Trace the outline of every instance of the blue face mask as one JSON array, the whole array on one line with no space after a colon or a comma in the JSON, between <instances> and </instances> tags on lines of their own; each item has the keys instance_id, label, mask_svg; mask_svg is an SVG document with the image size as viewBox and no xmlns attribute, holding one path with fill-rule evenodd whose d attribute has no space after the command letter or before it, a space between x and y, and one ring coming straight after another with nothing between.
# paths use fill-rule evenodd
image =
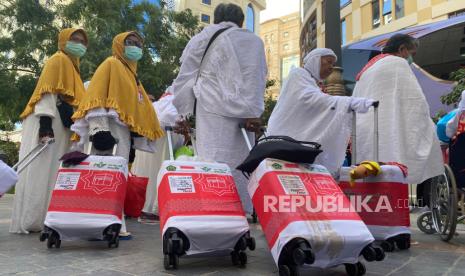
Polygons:
<instances>
[{"instance_id":1,"label":"blue face mask","mask_svg":"<svg viewBox=\"0 0 465 276\"><path fill-rule=\"evenodd\" d=\"M412 55L409 54L409 55L406 59L409 65L413 63L414 61Z\"/></svg>"},{"instance_id":2,"label":"blue face mask","mask_svg":"<svg viewBox=\"0 0 465 276\"><path fill-rule=\"evenodd\" d=\"M65 48L65 52L75 57L79 58L83 56L86 52L87 48L83 44L70 41L69 40L66 44Z\"/></svg>"},{"instance_id":3,"label":"blue face mask","mask_svg":"<svg viewBox=\"0 0 465 276\"><path fill-rule=\"evenodd\" d=\"M141 59L143 54L142 49L136 46L125 46L125 57L129 60L133 61L137 61Z\"/></svg>"}]
</instances>

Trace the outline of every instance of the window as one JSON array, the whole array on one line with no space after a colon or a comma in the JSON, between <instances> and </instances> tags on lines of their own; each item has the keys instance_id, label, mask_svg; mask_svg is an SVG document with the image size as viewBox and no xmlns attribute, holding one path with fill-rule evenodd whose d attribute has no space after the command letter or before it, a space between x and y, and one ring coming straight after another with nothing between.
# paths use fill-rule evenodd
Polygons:
<instances>
[{"instance_id":1,"label":"window","mask_svg":"<svg viewBox=\"0 0 465 276\"><path fill-rule=\"evenodd\" d=\"M347 5L352 1L350 0L340 0L340 6L341 8Z\"/></svg>"},{"instance_id":2,"label":"window","mask_svg":"<svg viewBox=\"0 0 465 276\"><path fill-rule=\"evenodd\" d=\"M211 5L211 0L202 0L202 3L207 5Z\"/></svg>"},{"instance_id":3,"label":"window","mask_svg":"<svg viewBox=\"0 0 465 276\"><path fill-rule=\"evenodd\" d=\"M460 50L460 54L461 56L465 56L465 47L461 47Z\"/></svg>"},{"instance_id":4,"label":"window","mask_svg":"<svg viewBox=\"0 0 465 276\"><path fill-rule=\"evenodd\" d=\"M250 4L249 3L247 7L246 24L246 28L252 32L255 32L255 13L252 5Z\"/></svg>"},{"instance_id":5,"label":"window","mask_svg":"<svg viewBox=\"0 0 465 276\"><path fill-rule=\"evenodd\" d=\"M389 24L392 20L392 9L391 0L383 0L383 14L384 24Z\"/></svg>"},{"instance_id":6,"label":"window","mask_svg":"<svg viewBox=\"0 0 465 276\"><path fill-rule=\"evenodd\" d=\"M380 11L379 0L376 0L372 1L372 22L373 28L376 28L380 26Z\"/></svg>"},{"instance_id":7,"label":"window","mask_svg":"<svg viewBox=\"0 0 465 276\"><path fill-rule=\"evenodd\" d=\"M287 51L288 49L289 51L289 45L288 44L284 44L283 47L283 49Z\"/></svg>"},{"instance_id":8,"label":"window","mask_svg":"<svg viewBox=\"0 0 465 276\"><path fill-rule=\"evenodd\" d=\"M289 36L289 32L284 32L283 34L283 38L284 36L285 38Z\"/></svg>"},{"instance_id":9,"label":"window","mask_svg":"<svg viewBox=\"0 0 465 276\"><path fill-rule=\"evenodd\" d=\"M201 14L201 22L209 24L210 22L210 16L205 14Z\"/></svg>"},{"instance_id":10,"label":"window","mask_svg":"<svg viewBox=\"0 0 465 276\"><path fill-rule=\"evenodd\" d=\"M400 18L404 17L405 13L405 7L404 0L396 0L395 3L395 14L396 18Z\"/></svg>"},{"instance_id":11,"label":"window","mask_svg":"<svg viewBox=\"0 0 465 276\"><path fill-rule=\"evenodd\" d=\"M346 43L346 21L344 18L341 22L341 41L342 45L345 45Z\"/></svg>"}]
</instances>

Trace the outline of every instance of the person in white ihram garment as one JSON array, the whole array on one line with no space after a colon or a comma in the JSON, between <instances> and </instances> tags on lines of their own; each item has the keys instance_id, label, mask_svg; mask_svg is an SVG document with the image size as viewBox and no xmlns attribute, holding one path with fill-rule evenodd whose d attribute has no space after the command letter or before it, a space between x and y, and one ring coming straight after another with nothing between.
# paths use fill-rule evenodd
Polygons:
<instances>
[{"instance_id":1,"label":"person in white ihram garment","mask_svg":"<svg viewBox=\"0 0 465 276\"><path fill-rule=\"evenodd\" d=\"M357 77L357 82L353 92L353 96L368 97L380 101L379 110L379 160L387 162L398 162L408 167L408 173L407 180L409 184L419 184L443 173L443 162L439 140L436 134L436 127L430 116L430 109L422 90L409 64L412 62L418 46L418 41L409 35L401 34L396 34L389 39L383 49L383 53L373 58L362 70ZM357 162L372 159L374 155L373 150L373 113L357 116Z\"/></svg>"},{"instance_id":2,"label":"person in white ihram garment","mask_svg":"<svg viewBox=\"0 0 465 276\"><path fill-rule=\"evenodd\" d=\"M132 174L139 176L148 177L149 181L147 186L145 203L138 221L142 223L153 223L159 220L158 214L157 193L157 176L160 168L163 161L169 159L169 150L167 140L166 138L163 138L156 140L155 145L156 153L150 153L137 150L135 159L132 168ZM158 101L153 102L153 106L159 119L161 128L163 129L167 126L174 126L176 122L180 117L176 109L172 103L173 100L172 89L171 85ZM183 145L184 139L182 135L172 135L173 147L175 149Z\"/></svg>"},{"instance_id":3,"label":"person in white ihram garment","mask_svg":"<svg viewBox=\"0 0 465 276\"><path fill-rule=\"evenodd\" d=\"M278 101L269 119L267 131L267 135L285 135L300 141L307 141L320 143L323 151L317 156L315 163L325 166L335 176L343 163L351 131L352 110L359 113L366 113L373 104L373 100L369 99L343 96L333 96L323 93L319 85L322 81L330 75L337 60L337 56L331 49L323 48L316 48L306 55L303 61L303 68L296 68L291 71L288 78L281 91Z\"/></svg>"},{"instance_id":4,"label":"person in white ihram garment","mask_svg":"<svg viewBox=\"0 0 465 276\"><path fill-rule=\"evenodd\" d=\"M231 169L245 211L251 215L253 207L247 189L247 180L241 173L235 169L247 156L249 151L239 128L239 123L245 123L248 130L257 131L260 126L260 117L264 109L264 98L267 70L263 43L261 39L250 31L241 28L244 20L244 14L239 6L232 4L220 4L214 11L214 24L206 27L189 41L182 55L180 72L173 84L174 99L173 103L181 115L194 113L194 100L197 99L195 120L198 157L228 164ZM202 58L209 42L216 32L224 29L211 44L202 63Z\"/></svg>"}]
</instances>

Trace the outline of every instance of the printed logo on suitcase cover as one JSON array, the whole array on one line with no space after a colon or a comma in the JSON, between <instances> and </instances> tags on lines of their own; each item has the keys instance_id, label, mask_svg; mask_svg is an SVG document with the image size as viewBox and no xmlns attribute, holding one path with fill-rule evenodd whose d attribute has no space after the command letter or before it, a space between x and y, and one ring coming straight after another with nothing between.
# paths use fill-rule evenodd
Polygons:
<instances>
[{"instance_id":1,"label":"printed logo on suitcase cover","mask_svg":"<svg viewBox=\"0 0 465 276\"><path fill-rule=\"evenodd\" d=\"M84 213L114 215L121 219L127 185L127 167L125 159L118 157L92 156L77 166L68 168L60 167L48 210L50 212L61 212Z\"/></svg>"},{"instance_id":2,"label":"printed logo on suitcase cover","mask_svg":"<svg viewBox=\"0 0 465 276\"><path fill-rule=\"evenodd\" d=\"M320 221L351 220L362 221L357 213L348 211L351 205L349 201L332 177L323 166L317 166L291 163L273 159L266 159L260 165L254 173L256 177L253 181L258 181L258 185L253 194L252 201L263 229L271 249L273 247L280 234L290 223L298 221ZM322 197L336 201L347 212L339 212L337 209L333 210L325 209ZM321 200L319 204L317 200ZM269 203L277 203L274 205Z\"/></svg>"},{"instance_id":3,"label":"printed logo on suitcase cover","mask_svg":"<svg viewBox=\"0 0 465 276\"><path fill-rule=\"evenodd\" d=\"M371 210L375 210L376 206L381 199L388 201L391 211L384 209L377 212L370 212L365 209L357 210L360 216L366 225L375 226L386 226L390 227L397 226L401 226L410 227L410 220L408 196L408 185L402 171L399 167L390 165L381 166L382 172L379 176L357 180L352 188L348 180L351 168L345 167L341 169L341 177L339 185L346 195L350 197L355 196L359 196L362 198L368 198L367 203Z\"/></svg>"},{"instance_id":4,"label":"printed logo on suitcase cover","mask_svg":"<svg viewBox=\"0 0 465 276\"><path fill-rule=\"evenodd\" d=\"M234 180L227 165L216 163L208 164L210 163L195 162L165 161L162 166L159 177L158 194L158 198L160 218L160 226L162 231L167 220L173 216L195 216L210 215L233 216L245 216Z\"/></svg>"}]
</instances>

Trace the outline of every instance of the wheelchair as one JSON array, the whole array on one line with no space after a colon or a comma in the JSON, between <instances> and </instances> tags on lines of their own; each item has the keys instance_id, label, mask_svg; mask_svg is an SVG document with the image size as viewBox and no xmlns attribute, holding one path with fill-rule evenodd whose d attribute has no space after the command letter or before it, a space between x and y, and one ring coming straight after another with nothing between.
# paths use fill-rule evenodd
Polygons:
<instances>
[{"instance_id":1,"label":"wheelchair","mask_svg":"<svg viewBox=\"0 0 465 276\"><path fill-rule=\"evenodd\" d=\"M465 132L461 132L450 144L441 144L444 162L444 173L441 175L432 179L431 183L430 200L430 211L424 213L419 216L417 220L417 224L420 230L427 234L433 234L438 233L443 241L449 241L454 237L457 224L461 222L465 219L465 144Z\"/></svg>"}]
</instances>

